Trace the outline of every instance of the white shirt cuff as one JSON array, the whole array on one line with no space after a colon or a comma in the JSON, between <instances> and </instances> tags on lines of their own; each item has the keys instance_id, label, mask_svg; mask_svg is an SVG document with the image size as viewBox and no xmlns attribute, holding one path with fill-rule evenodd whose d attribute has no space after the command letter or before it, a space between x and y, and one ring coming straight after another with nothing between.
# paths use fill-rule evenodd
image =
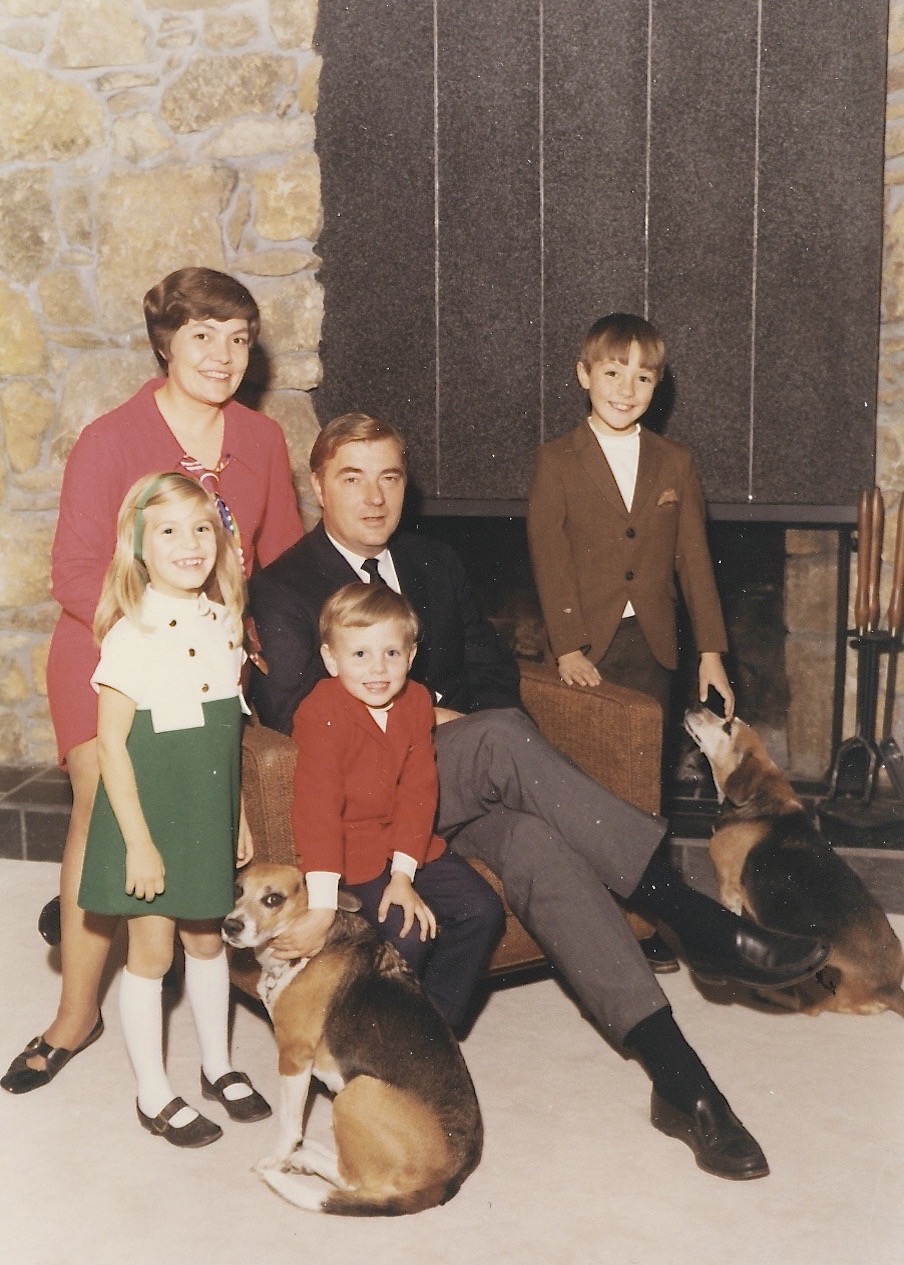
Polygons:
<instances>
[{"instance_id":1,"label":"white shirt cuff","mask_svg":"<svg viewBox=\"0 0 904 1265\"><path fill-rule=\"evenodd\" d=\"M311 871L305 875L309 909L325 909L336 910L338 906L338 888L340 875L336 872Z\"/></svg>"},{"instance_id":2,"label":"white shirt cuff","mask_svg":"<svg viewBox=\"0 0 904 1265\"><path fill-rule=\"evenodd\" d=\"M396 850L393 855L391 866L391 873L402 872L413 881L417 870L417 864L416 860L407 854Z\"/></svg>"}]
</instances>

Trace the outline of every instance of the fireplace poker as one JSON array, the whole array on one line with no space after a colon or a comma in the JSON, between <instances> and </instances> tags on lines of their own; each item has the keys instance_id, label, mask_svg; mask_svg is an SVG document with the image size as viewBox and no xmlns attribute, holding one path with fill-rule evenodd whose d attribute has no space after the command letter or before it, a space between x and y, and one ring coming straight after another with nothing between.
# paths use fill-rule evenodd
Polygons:
<instances>
[{"instance_id":1,"label":"fireplace poker","mask_svg":"<svg viewBox=\"0 0 904 1265\"><path fill-rule=\"evenodd\" d=\"M904 615L904 493L899 502L894 567L888 611L888 631L891 641L887 666L884 713L880 749L881 759L896 795L904 800L904 755L892 734L893 713L896 691L897 665L901 642L902 619Z\"/></svg>"},{"instance_id":2,"label":"fireplace poker","mask_svg":"<svg viewBox=\"0 0 904 1265\"><path fill-rule=\"evenodd\" d=\"M875 726L878 684L878 660L882 638L875 633L879 620L879 591L884 510L880 488L874 487L871 492L862 490L858 504L857 557L857 575L854 612L854 637L851 644L857 651L856 735L840 744L834 759L830 780L829 798L833 799L840 795L858 797L866 804L872 797L879 760L879 752L875 740Z\"/></svg>"}]
</instances>

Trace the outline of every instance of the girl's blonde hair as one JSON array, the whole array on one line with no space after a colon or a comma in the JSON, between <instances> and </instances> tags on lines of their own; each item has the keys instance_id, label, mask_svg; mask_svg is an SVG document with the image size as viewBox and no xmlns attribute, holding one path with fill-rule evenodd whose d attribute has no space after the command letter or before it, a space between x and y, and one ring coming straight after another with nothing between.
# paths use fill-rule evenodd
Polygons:
<instances>
[{"instance_id":1,"label":"girl's blonde hair","mask_svg":"<svg viewBox=\"0 0 904 1265\"><path fill-rule=\"evenodd\" d=\"M147 569L141 557L145 512L148 508L190 502L203 509L214 530L217 548L215 565L203 587L204 593L225 606L237 629L241 630L246 601L244 574L234 538L223 524L214 500L199 483L183 474L162 472L141 477L127 492L118 515L116 548L106 576L94 620L94 634L99 644L119 618L124 617L140 625L140 605L149 580Z\"/></svg>"}]
</instances>

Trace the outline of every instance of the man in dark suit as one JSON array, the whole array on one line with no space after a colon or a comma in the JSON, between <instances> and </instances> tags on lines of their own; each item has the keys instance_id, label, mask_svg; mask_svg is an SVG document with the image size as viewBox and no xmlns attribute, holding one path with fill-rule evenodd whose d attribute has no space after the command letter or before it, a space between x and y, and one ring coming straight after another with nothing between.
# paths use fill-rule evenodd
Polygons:
<instances>
[{"instance_id":1,"label":"man in dark suit","mask_svg":"<svg viewBox=\"0 0 904 1265\"><path fill-rule=\"evenodd\" d=\"M516 665L478 610L461 562L450 548L420 536L397 532L406 483L405 443L393 426L355 413L330 422L320 433L311 454L312 485L323 510L323 523L252 579L251 603L269 674L255 672L251 692L263 723L290 733L295 707L326 672L320 657L318 621L323 600L338 588L356 580L387 583L409 597L422 622L422 638L410 675L430 688L436 704L440 800L437 830L461 856L479 856L500 876L511 907L561 972L597 1026L608 1038L640 1059L653 1080L652 1121L661 1131L686 1141L704 1170L733 1180L764 1176L769 1170L759 1146L735 1115L682 1035L614 896L674 929L692 966L702 974L757 984L788 984L819 969L828 950L821 942L763 931L686 886L658 852L666 823L614 797L545 741L521 706ZM284 957L310 956L323 945L315 910L293 923L277 944Z\"/></svg>"}]
</instances>

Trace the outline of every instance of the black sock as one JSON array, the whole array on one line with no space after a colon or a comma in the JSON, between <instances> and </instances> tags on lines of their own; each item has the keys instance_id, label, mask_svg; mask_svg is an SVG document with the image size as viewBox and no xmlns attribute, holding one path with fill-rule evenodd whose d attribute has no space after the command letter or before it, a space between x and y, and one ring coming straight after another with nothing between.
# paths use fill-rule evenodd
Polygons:
<instances>
[{"instance_id":1,"label":"black sock","mask_svg":"<svg viewBox=\"0 0 904 1265\"><path fill-rule=\"evenodd\" d=\"M656 917L673 930L686 950L704 952L709 949L728 948L732 944L739 925L739 918L716 901L688 886L672 864L658 850L653 855L636 888L627 901L628 908Z\"/></svg>"},{"instance_id":2,"label":"black sock","mask_svg":"<svg viewBox=\"0 0 904 1265\"><path fill-rule=\"evenodd\" d=\"M715 1094L719 1092L699 1057L686 1040L674 1019L670 1007L666 1006L639 1022L627 1035L624 1042L625 1046L636 1054L659 1094L680 1111L690 1113L701 1096Z\"/></svg>"}]
</instances>

